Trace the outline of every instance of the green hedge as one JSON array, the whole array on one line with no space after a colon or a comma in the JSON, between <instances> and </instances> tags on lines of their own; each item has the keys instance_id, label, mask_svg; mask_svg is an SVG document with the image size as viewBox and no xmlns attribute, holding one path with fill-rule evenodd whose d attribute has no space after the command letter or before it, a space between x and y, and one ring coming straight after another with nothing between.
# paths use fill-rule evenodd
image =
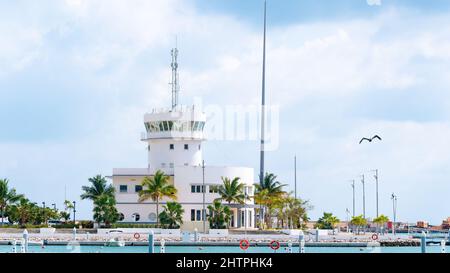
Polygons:
<instances>
[{"instance_id":1,"label":"green hedge","mask_svg":"<svg viewBox=\"0 0 450 273\"><path fill-rule=\"evenodd\" d=\"M115 223L117 224L112 224L111 228L157 228L157 225L155 224L135 224L119 223Z\"/></svg>"}]
</instances>

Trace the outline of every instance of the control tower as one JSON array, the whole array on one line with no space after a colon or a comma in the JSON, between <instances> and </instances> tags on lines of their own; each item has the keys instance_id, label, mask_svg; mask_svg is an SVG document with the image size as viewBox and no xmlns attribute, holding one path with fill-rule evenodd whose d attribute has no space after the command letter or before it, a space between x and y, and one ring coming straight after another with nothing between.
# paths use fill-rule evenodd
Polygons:
<instances>
[{"instance_id":1,"label":"control tower","mask_svg":"<svg viewBox=\"0 0 450 273\"><path fill-rule=\"evenodd\" d=\"M178 55L178 51L175 47L171 52L172 56L172 79L171 83L172 87L172 107L164 109L155 109L151 112L144 115L144 123L147 132L142 133L141 140L147 143L148 155L148 168L152 174L157 170L161 170L168 174L173 175L174 171L174 167L187 166L200 166L202 163L202 143L205 139L203 134L206 121L206 115L194 106L187 107L178 104L179 83L178 78L178 64L177 59Z\"/></svg>"}]
</instances>

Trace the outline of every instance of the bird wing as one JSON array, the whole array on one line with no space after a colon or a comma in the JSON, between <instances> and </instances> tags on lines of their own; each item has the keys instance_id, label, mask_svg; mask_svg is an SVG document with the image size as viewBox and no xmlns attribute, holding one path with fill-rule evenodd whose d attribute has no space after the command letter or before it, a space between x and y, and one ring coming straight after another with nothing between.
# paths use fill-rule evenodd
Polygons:
<instances>
[{"instance_id":1,"label":"bird wing","mask_svg":"<svg viewBox=\"0 0 450 273\"><path fill-rule=\"evenodd\" d=\"M371 139L374 140L372 139L377 139L382 140L382 138L380 136L376 135Z\"/></svg>"},{"instance_id":2,"label":"bird wing","mask_svg":"<svg viewBox=\"0 0 450 273\"><path fill-rule=\"evenodd\" d=\"M360 145L364 140L368 141L372 141L370 139L366 138L362 138L359 143Z\"/></svg>"}]
</instances>

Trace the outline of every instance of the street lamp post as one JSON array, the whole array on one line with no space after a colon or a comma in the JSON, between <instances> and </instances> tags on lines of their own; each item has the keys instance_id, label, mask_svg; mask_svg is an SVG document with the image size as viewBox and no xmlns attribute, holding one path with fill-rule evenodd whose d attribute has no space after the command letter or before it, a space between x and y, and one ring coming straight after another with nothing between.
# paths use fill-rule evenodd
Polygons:
<instances>
[{"instance_id":1,"label":"street lamp post","mask_svg":"<svg viewBox=\"0 0 450 273\"><path fill-rule=\"evenodd\" d=\"M294 197L297 198L297 158L295 155L294 160Z\"/></svg>"},{"instance_id":2,"label":"street lamp post","mask_svg":"<svg viewBox=\"0 0 450 273\"><path fill-rule=\"evenodd\" d=\"M378 219L379 216L379 185L378 181L379 183L378 177L379 179L378 173L378 169L377 169L372 172L375 172L374 176L376 183L376 215Z\"/></svg>"},{"instance_id":3,"label":"street lamp post","mask_svg":"<svg viewBox=\"0 0 450 273\"><path fill-rule=\"evenodd\" d=\"M397 196L393 193L392 193L391 197L393 208L393 221L392 232L394 236L396 233L395 229L396 223L397 206Z\"/></svg>"},{"instance_id":4,"label":"street lamp post","mask_svg":"<svg viewBox=\"0 0 450 273\"><path fill-rule=\"evenodd\" d=\"M349 228L350 222L349 218L351 217L349 217L350 211L347 207L346 209L346 214L347 220L346 218L347 224L347 233L349 233Z\"/></svg>"},{"instance_id":5,"label":"street lamp post","mask_svg":"<svg viewBox=\"0 0 450 273\"><path fill-rule=\"evenodd\" d=\"M362 182L363 190L363 216L365 220L366 218L366 214L365 199L365 178L364 174L360 177L362 177L361 184Z\"/></svg>"},{"instance_id":6,"label":"street lamp post","mask_svg":"<svg viewBox=\"0 0 450 273\"><path fill-rule=\"evenodd\" d=\"M47 223L46 218L46 214L45 209L46 211L46 203L44 202L42 202L43 208L43 220L45 225Z\"/></svg>"},{"instance_id":7,"label":"street lamp post","mask_svg":"<svg viewBox=\"0 0 450 273\"><path fill-rule=\"evenodd\" d=\"M245 192L244 209L244 224L245 234L245 238L247 238L247 227L248 223L246 222L248 222L247 211L246 207L248 196L248 188L247 186Z\"/></svg>"},{"instance_id":8,"label":"street lamp post","mask_svg":"<svg viewBox=\"0 0 450 273\"><path fill-rule=\"evenodd\" d=\"M76 201L73 201L73 216L74 226L76 223Z\"/></svg>"},{"instance_id":9,"label":"street lamp post","mask_svg":"<svg viewBox=\"0 0 450 273\"><path fill-rule=\"evenodd\" d=\"M353 217L357 216L356 215L355 207L356 209L355 200L355 180L352 180L352 184L351 184L353 192Z\"/></svg>"},{"instance_id":10,"label":"street lamp post","mask_svg":"<svg viewBox=\"0 0 450 273\"><path fill-rule=\"evenodd\" d=\"M52 204L54 210L57 211L57 208L55 203Z\"/></svg>"}]
</instances>

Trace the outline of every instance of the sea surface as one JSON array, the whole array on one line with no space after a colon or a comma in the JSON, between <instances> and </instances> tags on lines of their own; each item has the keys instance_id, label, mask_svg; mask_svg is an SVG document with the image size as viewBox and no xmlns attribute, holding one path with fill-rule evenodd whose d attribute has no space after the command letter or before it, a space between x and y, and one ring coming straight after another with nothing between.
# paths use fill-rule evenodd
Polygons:
<instances>
[{"instance_id":1,"label":"sea surface","mask_svg":"<svg viewBox=\"0 0 450 273\"><path fill-rule=\"evenodd\" d=\"M43 247L39 246L29 246L29 252L34 253L148 253L148 247L144 246L109 247L95 246L86 246L71 245L67 246L47 246ZM370 247L366 248L352 247L310 247L305 249L305 253L421 253L421 247ZM209 247L177 246L168 246L164 248L166 253L243 253L245 252L238 247L208 246ZM276 251L276 252L268 247L251 247L244 253L288 253L290 249L283 247ZM427 246L427 253L441 253L441 246ZM0 246L0 253L11 253L14 251L12 246ZM298 253L299 251L298 247L292 247L292 253ZM446 253L450 253L450 247L446 246ZM160 252L160 247L155 247L155 252ZM17 246L16 251L20 253L20 246Z\"/></svg>"}]
</instances>

